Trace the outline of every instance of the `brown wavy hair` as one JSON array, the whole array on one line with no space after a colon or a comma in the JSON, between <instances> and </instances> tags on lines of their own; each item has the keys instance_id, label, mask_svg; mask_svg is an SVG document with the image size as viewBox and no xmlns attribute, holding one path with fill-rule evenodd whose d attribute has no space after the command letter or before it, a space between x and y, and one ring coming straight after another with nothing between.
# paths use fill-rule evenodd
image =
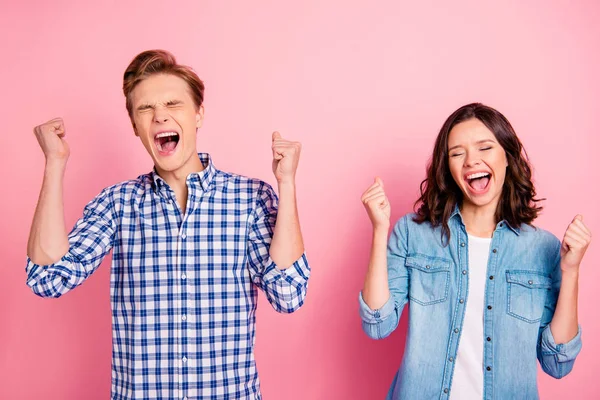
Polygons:
<instances>
[{"instance_id":1,"label":"brown wavy hair","mask_svg":"<svg viewBox=\"0 0 600 400\"><path fill-rule=\"evenodd\" d=\"M157 74L170 74L178 77L184 80L188 85L191 95L197 109L203 104L205 86L203 82L193 70L192 68L177 63L176 59L170 52L163 50L147 50L135 56L128 66L123 77L123 90L126 100L126 107L130 118L133 122L133 108L131 95L135 87L141 82L151 76Z\"/></svg>"},{"instance_id":2,"label":"brown wavy hair","mask_svg":"<svg viewBox=\"0 0 600 400\"><path fill-rule=\"evenodd\" d=\"M480 103L473 103L461 107L449 116L443 125L436 139L432 156L427 167L427 175L420 185L420 197L415 203L416 215L413 220L418 223L429 222L434 227L442 225L442 241L447 244L450 238L450 232L448 221L457 204L462 205L463 195L461 190L452 177L449 166L448 143L448 137L453 127L462 122L472 119L478 119L492 132L506 153L508 164L505 180L496 212L496 222L504 220L512 227L518 227L522 224L531 224L543 207L535 204L545 199L536 199L536 193L532 178L532 173L527 154L509 121L499 111Z\"/></svg>"}]
</instances>

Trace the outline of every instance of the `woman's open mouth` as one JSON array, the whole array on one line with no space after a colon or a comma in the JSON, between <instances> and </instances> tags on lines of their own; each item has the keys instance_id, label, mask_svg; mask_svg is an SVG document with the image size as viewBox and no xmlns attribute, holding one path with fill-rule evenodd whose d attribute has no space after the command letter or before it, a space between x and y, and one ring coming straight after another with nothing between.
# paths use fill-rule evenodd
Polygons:
<instances>
[{"instance_id":1,"label":"woman's open mouth","mask_svg":"<svg viewBox=\"0 0 600 400\"><path fill-rule=\"evenodd\" d=\"M486 192L489 187L489 184L491 180L491 174L487 172L478 172L466 176L465 180L467 184L474 194L482 194Z\"/></svg>"}]
</instances>

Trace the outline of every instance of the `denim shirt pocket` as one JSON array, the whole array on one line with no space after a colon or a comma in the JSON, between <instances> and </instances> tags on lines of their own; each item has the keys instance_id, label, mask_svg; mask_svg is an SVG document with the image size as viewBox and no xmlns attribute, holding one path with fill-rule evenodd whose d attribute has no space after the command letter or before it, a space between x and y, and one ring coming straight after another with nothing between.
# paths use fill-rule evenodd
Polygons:
<instances>
[{"instance_id":1,"label":"denim shirt pocket","mask_svg":"<svg viewBox=\"0 0 600 400\"><path fill-rule=\"evenodd\" d=\"M506 270L507 292L507 313L512 316L528 323L535 323L541 320L544 309L546 297L548 292L552 287L552 278L539 272L520 270Z\"/></svg>"},{"instance_id":2,"label":"denim shirt pocket","mask_svg":"<svg viewBox=\"0 0 600 400\"><path fill-rule=\"evenodd\" d=\"M421 305L427 306L446 301L448 297L450 270L451 263L449 260L421 255L412 255L406 258L405 265L409 269L410 275L409 298L413 301Z\"/></svg>"}]
</instances>

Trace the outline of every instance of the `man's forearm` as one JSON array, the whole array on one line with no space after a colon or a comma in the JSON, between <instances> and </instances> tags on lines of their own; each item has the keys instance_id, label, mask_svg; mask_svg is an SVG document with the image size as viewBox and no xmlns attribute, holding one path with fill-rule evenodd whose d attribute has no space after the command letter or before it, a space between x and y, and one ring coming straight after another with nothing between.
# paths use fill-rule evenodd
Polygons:
<instances>
[{"instance_id":1,"label":"man's forearm","mask_svg":"<svg viewBox=\"0 0 600 400\"><path fill-rule=\"evenodd\" d=\"M64 218L63 191L63 180L65 168L65 163L61 161L56 161L48 160L46 164L42 186L32 224L29 237L27 249L27 254L34 263L42 265L46 265L51 264L59 260L68 251L69 247L68 238Z\"/></svg>"},{"instance_id":2,"label":"man's forearm","mask_svg":"<svg viewBox=\"0 0 600 400\"><path fill-rule=\"evenodd\" d=\"M297 260L301 257L304 252L304 245L300 227L297 205L295 183L284 182L279 184L279 204L278 213L273 236L270 248L270 256L276 264L279 269L285 269L291 266Z\"/></svg>"}]
</instances>

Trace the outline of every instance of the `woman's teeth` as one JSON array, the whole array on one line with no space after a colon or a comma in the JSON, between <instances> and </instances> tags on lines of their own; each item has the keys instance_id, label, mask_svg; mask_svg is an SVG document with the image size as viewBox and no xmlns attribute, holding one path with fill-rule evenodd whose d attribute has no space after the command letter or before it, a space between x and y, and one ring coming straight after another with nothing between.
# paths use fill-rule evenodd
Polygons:
<instances>
[{"instance_id":1,"label":"woman's teeth","mask_svg":"<svg viewBox=\"0 0 600 400\"><path fill-rule=\"evenodd\" d=\"M481 178L487 176L491 175L490 174L486 172L478 172L480 173L475 173L467 176L467 179L471 180L474 179Z\"/></svg>"}]
</instances>

